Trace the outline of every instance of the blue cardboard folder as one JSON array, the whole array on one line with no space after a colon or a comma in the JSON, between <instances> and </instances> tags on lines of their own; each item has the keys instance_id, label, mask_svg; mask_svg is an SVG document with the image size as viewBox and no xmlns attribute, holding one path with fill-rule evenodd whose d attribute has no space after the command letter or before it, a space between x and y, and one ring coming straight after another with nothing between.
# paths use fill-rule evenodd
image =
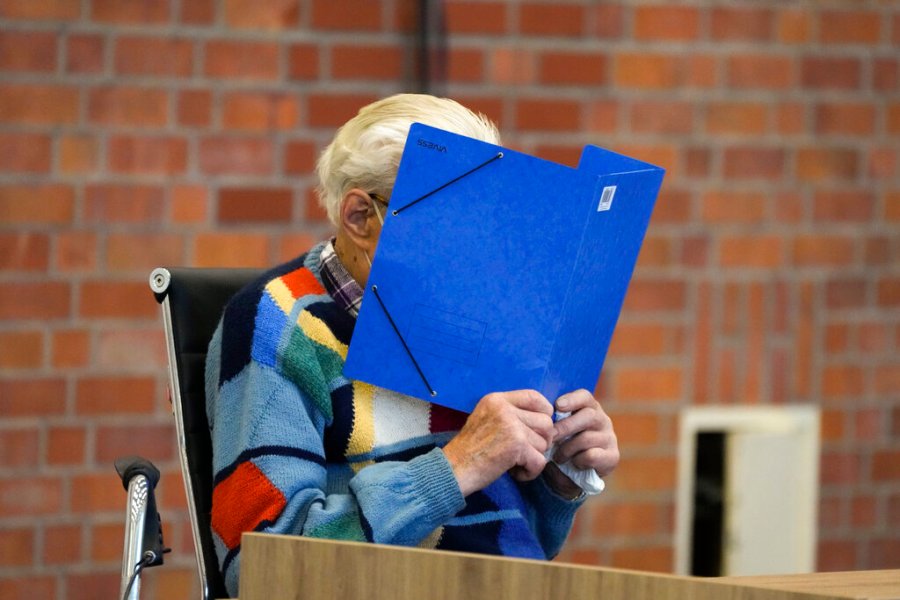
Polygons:
<instances>
[{"instance_id":1,"label":"blue cardboard folder","mask_svg":"<svg viewBox=\"0 0 900 600\"><path fill-rule=\"evenodd\" d=\"M664 169L593 146L586 146L577 169L416 123L410 130L345 365L345 376L470 413L479 399L489 392L534 388L552 401L563 393L579 388L593 389L598 379L664 174Z\"/></svg>"}]
</instances>

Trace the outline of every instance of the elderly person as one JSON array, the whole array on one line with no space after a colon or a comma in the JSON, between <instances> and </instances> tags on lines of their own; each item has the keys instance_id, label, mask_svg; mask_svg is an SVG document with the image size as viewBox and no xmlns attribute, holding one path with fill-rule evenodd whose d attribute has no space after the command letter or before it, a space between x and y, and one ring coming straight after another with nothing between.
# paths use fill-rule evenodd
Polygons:
<instances>
[{"instance_id":1,"label":"elderly person","mask_svg":"<svg viewBox=\"0 0 900 600\"><path fill-rule=\"evenodd\" d=\"M542 559L551 558L559 552L584 497L580 489L544 456L556 441L554 460L607 475L620 459L611 421L588 390L578 390L550 400L533 390L500 390L481 398L471 416L343 377L342 369L366 282L409 127L415 121L499 145L499 136L492 123L451 100L403 93L368 105L339 130L318 161L319 197L337 230L335 237L265 275L233 297L210 344L207 363L207 407L213 443L214 487L211 521L219 559L229 593L237 594L241 532L256 531L468 551ZM553 423L554 406L572 415Z\"/></svg>"}]
</instances>

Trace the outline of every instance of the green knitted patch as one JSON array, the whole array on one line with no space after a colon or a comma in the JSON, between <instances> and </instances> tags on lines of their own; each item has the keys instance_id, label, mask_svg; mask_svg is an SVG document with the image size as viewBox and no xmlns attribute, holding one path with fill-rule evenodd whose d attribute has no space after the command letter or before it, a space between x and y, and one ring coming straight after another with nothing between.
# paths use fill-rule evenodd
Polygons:
<instances>
[{"instance_id":1,"label":"green knitted patch","mask_svg":"<svg viewBox=\"0 0 900 600\"><path fill-rule=\"evenodd\" d=\"M308 536L319 538L354 541L366 541L364 533L358 517L356 511L342 514L330 522L321 524L311 528L307 532Z\"/></svg>"},{"instance_id":2,"label":"green knitted patch","mask_svg":"<svg viewBox=\"0 0 900 600\"><path fill-rule=\"evenodd\" d=\"M330 371L332 367L329 362L323 363L320 351L320 346L311 340L300 330L296 328L292 331L288 344L282 355L283 372L288 379L296 384L300 391L312 401L318 409L330 423L333 417L330 395L328 385L328 378L321 368L325 363Z\"/></svg>"},{"instance_id":3,"label":"green knitted patch","mask_svg":"<svg viewBox=\"0 0 900 600\"><path fill-rule=\"evenodd\" d=\"M343 376L344 361L341 356L332 350L326 347L314 342L313 346L315 350L317 359L321 368L324 377L329 386L338 378Z\"/></svg>"}]
</instances>

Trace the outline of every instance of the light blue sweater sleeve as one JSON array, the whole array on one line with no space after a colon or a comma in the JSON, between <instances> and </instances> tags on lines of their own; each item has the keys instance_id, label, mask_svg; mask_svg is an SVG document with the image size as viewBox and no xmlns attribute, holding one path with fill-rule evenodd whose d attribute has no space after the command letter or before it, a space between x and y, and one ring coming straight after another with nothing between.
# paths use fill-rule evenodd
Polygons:
<instances>
[{"instance_id":1,"label":"light blue sweater sleeve","mask_svg":"<svg viewBox=\"0 0 900 600\"><path fill-rule=\"evenodd\" d=\"M527 517L531 528L535 533L548 559L556 556L560 551L572 527L576 512L584 502L584 497L573 500L564 498L551 489L544 477L539 477L532 481L520 484L523 499L528 507Z\"/></svg>"},{"instance_id":2,"label":"light blue sweater sleeve","mask_svg":"<svg viewBox=\"0 0 900 600\"><path fill-rule=\"evenodd\" d=\"M211 522L218 555L229 593L237 594L241 532L251 530L294 535L408 545L418 544L466 505L446 457L438 447L410 460L353 466L327 464L324 443L325 430L328 425L327 417L291 382L273 368L251 360L239 374L219 387L217 383L222 334L218 330L208 353L207 409L210 421L214 461L214 490Z\"/></svg>"}]
</instances>

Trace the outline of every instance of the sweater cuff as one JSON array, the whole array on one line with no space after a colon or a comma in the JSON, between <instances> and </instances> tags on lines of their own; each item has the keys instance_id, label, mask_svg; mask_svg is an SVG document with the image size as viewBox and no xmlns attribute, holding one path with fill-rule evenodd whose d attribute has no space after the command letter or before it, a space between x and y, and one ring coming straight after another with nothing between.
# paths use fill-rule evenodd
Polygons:
<instances>
[{"instance_id":1,"label":"sweater cuff","mask_svg":"<svg viewBox=\"0 0 900 600\"><path fill-rule=\"evenodd\" d=\"M433 511L432 516L440 523L453 516L465 507L465 499L462 494L451 466L442 449L436 448L425 454L417 457L408 462L408 467L411 475L420 491L422 498Z\"/></svg>"},{"instance_id":2,"label":"sweater cuff","mask_svg":"<svg viewBox=\"0 0 900 600\"><path fill-rule=\"evenodd\" d=\"M553 490L543 476L539 476L530 483L534 497L541 508L542 519L566 528L570 527L576 511L584 503L586 495L582 494L574 499L567 499Z\"/></svg>"}]
</instances>

